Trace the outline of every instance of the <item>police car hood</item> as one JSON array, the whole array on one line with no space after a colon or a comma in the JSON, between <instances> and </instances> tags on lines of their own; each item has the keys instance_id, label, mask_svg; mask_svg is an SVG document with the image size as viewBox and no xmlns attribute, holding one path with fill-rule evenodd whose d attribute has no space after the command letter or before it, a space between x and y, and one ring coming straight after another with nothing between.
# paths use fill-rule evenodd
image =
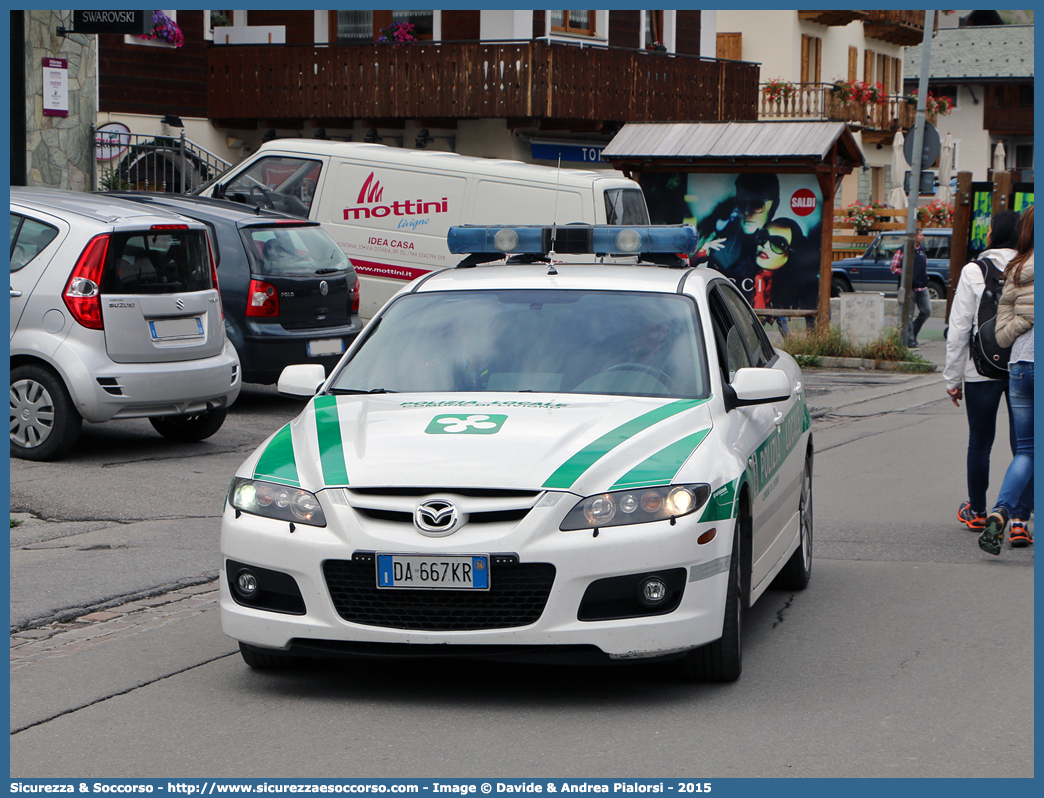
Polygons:
<instances>
[{"instance_id":1,"label":"police car hood","mask_svg":"<svg viewBox=\"0 0 1044 798\"><path fill-rule=\"evenodd\" d=\"M613 488L668 484L712 428L707 400L559 395L482 393L456 396L404 394L315 397L295 420L274 434L244 465L245 474L315 491L327 487L385 487L544 489L567 490L583 495Z\"/></svg>"}]
</instances>

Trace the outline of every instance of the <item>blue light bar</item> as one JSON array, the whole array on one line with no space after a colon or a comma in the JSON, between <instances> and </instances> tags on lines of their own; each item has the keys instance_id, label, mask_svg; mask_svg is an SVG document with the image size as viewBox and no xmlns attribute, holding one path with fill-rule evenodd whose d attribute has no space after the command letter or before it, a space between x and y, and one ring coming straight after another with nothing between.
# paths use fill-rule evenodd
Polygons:
<instances>
[{"instance_id":1,"label":"blue light bar","mask_svg":"<svg viewBox=\"0 0 1044 798\"><path fill-rule=\"evenodd\" d=\"M485 253L527 253L546 254L551 251L561 254L656 253L692 254L696 250L698 235L694 227L685 225L641 226L597 225L570 225L557 226L552 243L552 228L548 226L454 226L449 229L447 240L450 252L458 254Z\"/></svg>"}]
</instances>

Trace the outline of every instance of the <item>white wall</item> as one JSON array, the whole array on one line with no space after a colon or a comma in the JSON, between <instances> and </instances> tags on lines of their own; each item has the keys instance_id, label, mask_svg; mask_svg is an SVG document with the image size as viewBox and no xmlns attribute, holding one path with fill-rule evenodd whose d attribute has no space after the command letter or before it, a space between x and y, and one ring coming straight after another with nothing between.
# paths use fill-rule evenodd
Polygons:
<instances>
[{"instance_id":1,"label":"white wall","mask_svg":"<svg viewBox=\"0 0 1044 798\"><path fill-rule=\"evenodd\" d=\"M990 137L988 131L983 129L983 119L985 104L985 89L981 84L970 87L958 86L957 105L949 115L937 117L936 125L941 139L945 140L947 133L951 133L956 144L956 162L951 174L955 176L958 171L972 171L974 181L984 181L987 177L987 171L990 166ZM976 105L972 98L973 93L979 101Z\"/></svg>"},{"instance_id":2,"label":"white wall","mask_svg":"<svg viewBox=\"0 0 1044 798\"><path fill-rule=\"evenodd\" d=\"M495 40L527 40L532 37L533 15L532 10L481 10L480 15L480 39L484 41Z\"/></svg>"}]
</instances>

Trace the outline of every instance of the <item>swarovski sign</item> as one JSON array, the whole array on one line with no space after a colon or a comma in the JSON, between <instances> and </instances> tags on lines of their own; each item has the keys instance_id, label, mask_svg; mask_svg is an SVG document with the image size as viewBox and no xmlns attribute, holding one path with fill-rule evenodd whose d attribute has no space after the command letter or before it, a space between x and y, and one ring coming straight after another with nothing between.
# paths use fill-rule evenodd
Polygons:
<instances>
[{"instance_id":1,"label":"swarovski sign","mask_svg":"<svg viewBox=\"0 0 1044 798\"><path fill-rule=\"evenodd\" d=\"M148 10L73 10L73 28L66 33L83 33L96 34L100 33L115 34L128 34L133 35L150 33L153 27L153 17L154 11Z\"/></svg>"}]
</instances>

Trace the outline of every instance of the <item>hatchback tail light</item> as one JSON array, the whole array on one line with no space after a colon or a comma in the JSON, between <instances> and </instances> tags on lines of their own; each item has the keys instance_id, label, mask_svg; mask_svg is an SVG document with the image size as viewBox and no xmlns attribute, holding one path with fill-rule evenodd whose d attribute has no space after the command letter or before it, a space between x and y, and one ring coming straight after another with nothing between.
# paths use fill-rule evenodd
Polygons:
<instances>
[{"instance_id":1,"label":"hatchback tail light","mask_svg":"<svg viewBox=\"0 0 1044 798\"><path fill-rule=\"evenodd\" d=\"M353 288L353 299L351 309L351 314L357 314L360 309L360 281L358 277L356 277Z\"/></svg>"},{"instance_id":2,"label":"hatchback tail light","mask_svg":"<svg viewBox=\"0 0 1044 798\"><path fill-rule=\"evenodd\" d=\"M245 315L249 317L279 317L279 304L278 293L273 285L263 281L251 279L248 292L246 311Z\"/></svg>"},{"instance_id":3,"label":"hatchback tail light","mask_svg":"<svg viewBox=\"0 0 1044 798\"><path fill-rule=\"evenodd\" d=\"M85 328L101 330L103 325L100 291L102 275L110 240L110 234L103 234L95 237L89 241L77 261L63 292L63 300L75 320Z\"/></svg>"}]
</instances>

